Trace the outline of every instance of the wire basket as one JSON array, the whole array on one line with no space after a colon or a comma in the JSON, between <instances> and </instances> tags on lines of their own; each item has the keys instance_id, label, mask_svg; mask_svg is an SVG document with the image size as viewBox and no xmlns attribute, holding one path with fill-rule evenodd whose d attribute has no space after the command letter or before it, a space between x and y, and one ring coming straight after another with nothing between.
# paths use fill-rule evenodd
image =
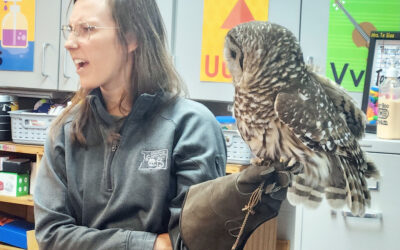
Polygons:
<instances>
[{"instance_id":1,"label":"wire basket","mask_svg":"<svg viewBox=\"0 0 400 250\"><path fill-rule=\"evenodd\" d=\"M31 144L43 145L46 139L47 131L51 123L58 115L51 115L44 113L39 113L29 112L32 110L18 110L16 111L11 111L9 112L11 119L12 141L16 143Z\"/></svg>"}]
</instances>

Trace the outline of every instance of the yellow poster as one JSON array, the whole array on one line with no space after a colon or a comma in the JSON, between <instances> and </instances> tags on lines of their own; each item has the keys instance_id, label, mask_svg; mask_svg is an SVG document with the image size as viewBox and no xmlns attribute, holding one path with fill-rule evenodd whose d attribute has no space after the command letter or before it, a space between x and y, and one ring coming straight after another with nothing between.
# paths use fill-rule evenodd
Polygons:
<instances>
[{"instance_id":1,"label":"yellow poster","mask_svg":"<svg viewBox=\"0 0 400 250\"><path fill-rule=\"evenodd\" d=\"M224 40L225 36L229 30L238 24L255 20L266 21L268 18L268 10L269 0L204 0L203 32L202 41L202 47L200 79L202 81L215 82L231 82L231 76L224 62L223 53Z\"/></svg>"}]
</instances>

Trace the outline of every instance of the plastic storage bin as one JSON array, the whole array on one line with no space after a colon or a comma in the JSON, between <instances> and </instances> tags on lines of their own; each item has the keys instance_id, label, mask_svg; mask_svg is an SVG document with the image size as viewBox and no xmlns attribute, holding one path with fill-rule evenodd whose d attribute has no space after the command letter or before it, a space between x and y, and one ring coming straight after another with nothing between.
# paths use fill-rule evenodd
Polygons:
<instances>
[{"instance_id":1,"label":"plastic storage bin","mask_svg":"<svg viewBox=\"0 0 400 250\"><path fill-rule=\"evenodd\" d=\"M7 95L0 95L0 141L7 141L11 139L11 138L10 117L8 113L11 109L11 107L12 97Z\"/></svg>"},{"instance_id":2,"label":"plastic storage bin","mask_svg":"<svg viewBox=\"0 0 400 250\"><path fill-rule=\"evenodd\" d=\"M249 165L252 157L252 153L250 149L247 144L246 144L237 130L223 130L223 135L224 133L227 149L227 162L236 164Z\"/></svg>"},{"instance_id":3,"label":"plastic storage bin","mask_svg":"<svg viewBox=\"0 0 400 250\"><path fill-rule=\"evenodd\" d=\"M225 130L232 130L237 129L236 124L236 119L234 117L230 116L216 116L217 121L219 122L222 129Z\"/></svg>"},{"instance_id":4,"label":"plastic storage bin","mask_svg":"<svg viewBox=\"0 0 400 250\"><path fill-rule=\"evenodd\" d=\"M9 112L11 117L11 121L12 141L16 143L30 144L34 144L43 145L46 139L47 130L52 122L57 116L44 113L38 113L30 112L30 110L20 110Z\"/></svg>"}]
</instances>

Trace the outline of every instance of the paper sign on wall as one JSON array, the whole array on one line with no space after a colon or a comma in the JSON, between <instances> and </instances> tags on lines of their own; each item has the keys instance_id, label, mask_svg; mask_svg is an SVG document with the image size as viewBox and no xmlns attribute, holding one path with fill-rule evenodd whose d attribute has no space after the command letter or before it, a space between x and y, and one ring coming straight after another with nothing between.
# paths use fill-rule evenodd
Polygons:
<instances>
[{"instance_id":1,"label":"paper sign on wall","mask_svg":"<svg viewBox=\"0 0 400 250\"><path fill-rule=\"evenodd\" d=\"M0 8L0 37L1 41L0 46L0 70L21 71L33 71L34 52L35 16L35 0L2 0Z\"/></svg>"},{"instance_id":2,"label":"paper sign on wall","mask_svg":"<svg viewBox=\"0 0 400 250\"><path fill-rule=\"evenodd\" d=\"M215 82L231 82L231 76L224 62L223 53L224 40L225 36L229 30L238 24L255 20L266 21L268 18L268 10L269 0L204 0L203 32L202 43L201 68L200 79L202 81Z\"/></svg>"}]
</instances>

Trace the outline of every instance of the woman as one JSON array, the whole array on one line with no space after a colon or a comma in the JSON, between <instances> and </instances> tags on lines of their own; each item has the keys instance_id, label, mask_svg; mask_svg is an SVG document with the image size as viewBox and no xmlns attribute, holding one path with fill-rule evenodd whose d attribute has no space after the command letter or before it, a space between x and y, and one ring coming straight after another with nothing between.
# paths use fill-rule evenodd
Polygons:
<instances>
[{"instance_id":1,"label":"woman","mask_svg":"<svg viewBox=\"0 0 400 250\"><path fill-rule=\"evenodd\" d=\"M226 152L223 135L213 115L204 107L194 102L179 97L183 91L183 87L167 53L165 32L159 11L154 0L77 0L73 7L68 25L62 28L67 40L65 46L71 54L80 78L81 87L73 99L72 104L53 124L45 145L45 155L38 173L35 194L35 210L36 236L41 249L172 249L182 245L179 235L179 219L182 203L189 186L224 175L226 159Z\"/></svg>"}]
</instances>

